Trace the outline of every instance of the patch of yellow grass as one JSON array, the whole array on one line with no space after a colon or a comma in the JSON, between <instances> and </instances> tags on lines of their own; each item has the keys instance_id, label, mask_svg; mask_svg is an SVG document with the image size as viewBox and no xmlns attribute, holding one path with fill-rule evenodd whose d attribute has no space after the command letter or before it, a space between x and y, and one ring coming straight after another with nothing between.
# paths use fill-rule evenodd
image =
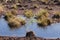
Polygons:
<instances>
[{"instance_id":1,"label":"patch of yellow grass","mask_svg":"<svg viewBox=\"0 0 60 40\"><path fill-rule=\"evenodd\" d=\"M55 11L54 13L55 15L59 15L60 17L60 11Z\"/></svg>"},{"instance_id":2,"label":"patch of yellow grass","mask_svg":"<svg viewBox=\"0 0 60 40\"><path fill-rule=\"evenodd\" d=\"M28 18L33 17L33 11L32 10L28 10L28 9L24 11L24 15Z\"/></svg>"},{"instance_id":3,"label":"patch of yellow grass","mask_svg":"<svg viewBox=\"0 0 60 40\"><path fill-rule=\"evenodd\" d=\"M7 17L7 21L10 27L14 28L15 27L19 27L25 24L25 20L24 20L20 18L16 18L18 17L14 15L10 12L12 11L8 11L5 15Z\"/></svg>"},{"instance_id":4,"label":"patch of yellow grass","mask_svg":"<svg viewBox=\"0 0 60 40\"><path fill-rule=\"evenodd\" d=\"M4 10L4 7L1 3L0 6L0 12Z\"/></svg>"},{"instance_id":5,"label":"patch of yellow grass","mask_svg":"<svg viewBox=\"0 0 60 40\"><path fill-rule=\"evenodd\" d=\"M49 1L50 0L38 0L44 2L47 4Z\"/></svg>"},{"instance_id":6,"label":"patch of yellow grass","mask_svg":"<svg viewBox=\"0 0 60 40\"><path fill-rule=\"evenodd\" d=\"M39 5L37 4L33 4L34 7L39 8Z\"/></svg>"},{"instance_id":7,"label":"patch of yellow grass","mask_svg":"<svg viewBox=\"0 0 60 40\"><path fill-rule=\"evenodd\" d=\"M49 15L48 10L44 9L42 9L38 10L38 12L36 14L37 17L40 17L44 15L46 17L50 16Z\"/></svg>"},{"instance_id":8,"label":"patch of yellow grass","mask_svg":"<svg viewBox=\"0 0 60 40\"><path fill-rule=\"evenodd\" d=\"M50 21L49 18L49 14L47 10L45 9L40 9L36 14L37 19L38 17L37 22L39 24L41 24L45 26L49 25ZM48 24L48 22L49 22L49 23Z\"/></svg>"}]
</instances>

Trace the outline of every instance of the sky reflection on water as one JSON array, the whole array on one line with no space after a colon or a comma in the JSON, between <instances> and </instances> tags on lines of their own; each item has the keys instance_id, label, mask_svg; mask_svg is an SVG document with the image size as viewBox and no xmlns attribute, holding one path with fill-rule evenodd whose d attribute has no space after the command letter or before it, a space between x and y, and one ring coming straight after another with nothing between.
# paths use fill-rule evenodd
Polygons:
<instances>
[{"instance_id":1,"label":"sky reflection on water","mask_svg":"<svg viewBox=\"0 0 60 40\"><path fill-rule=\"evenodd\" d=\"M33 31L34 32L36 37L40 37L49 38L54 38L52 37L56 38L60 38L60 23L53 24L49 26L48 26L45 28L38 27L36 21L33 21L33 23L29 23L32 21L30 20L28 20L25 26L21 27L17 29L11 30L7 24L7 22L2 18L0 18L0 36L13 36L24 37L26 34L26 32L31 31ZM36 19L31 19L34 20Z\"/></svg>"}]
</instances>

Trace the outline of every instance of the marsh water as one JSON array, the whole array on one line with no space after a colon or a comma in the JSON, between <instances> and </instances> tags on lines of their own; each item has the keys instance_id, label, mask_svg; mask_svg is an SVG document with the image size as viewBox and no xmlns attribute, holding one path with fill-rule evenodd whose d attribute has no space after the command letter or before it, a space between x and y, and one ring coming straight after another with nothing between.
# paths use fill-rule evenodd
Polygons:
<instances>
[{"instance_id":1,"label":"marsh water","mask_svg":"<svg viewBox=\"0 0 60 40\"><path fill-rule=\"evenodd\" d=\"M44 28L40 27L38 27L38 26L35 19L31 18L32 19L27 19L26 22L26 24L21 27L20 27L16 29L12 29L8 26L8 22L5 20L3 19L5 18L0 18L0 36L11 36L24 37L25 36L27 32L32 31L33 31L36 37L51 38L60 38L60 23L55 23L48 26Z\"/></svg>"}]
</instances>

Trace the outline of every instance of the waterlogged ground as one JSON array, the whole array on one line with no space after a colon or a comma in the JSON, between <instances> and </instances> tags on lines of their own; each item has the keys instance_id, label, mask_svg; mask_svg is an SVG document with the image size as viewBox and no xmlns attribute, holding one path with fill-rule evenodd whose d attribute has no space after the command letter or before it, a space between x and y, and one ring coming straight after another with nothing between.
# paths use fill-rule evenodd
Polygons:
<instances>
[{"instance_id":1,"label":"waterlogged ground","mask_svg":"<svg viewBox=\"0 0 60 40\"><path fill-rule=\"evenodd\" d=\"M31 18L32 19L27 19L24 17L21 18L25 18L26 22L26 25L23 26L17 29L13 29L9 28L7 21L6 21L2 18L0 18L0 36L11 36L24 37L26 34L26 32L33 31L36 37L51 38L60 38L60 23L51 24L51 25L44 28L42 27L38 27L35 19Z\"/></svg>"}]
</instances>

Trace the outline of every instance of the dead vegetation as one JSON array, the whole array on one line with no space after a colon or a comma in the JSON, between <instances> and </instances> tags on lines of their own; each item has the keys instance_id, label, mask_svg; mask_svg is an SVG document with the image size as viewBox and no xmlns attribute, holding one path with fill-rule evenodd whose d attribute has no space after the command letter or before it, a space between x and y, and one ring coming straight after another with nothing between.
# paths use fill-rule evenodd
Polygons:
<instances>
[{"instance_id":1,"label":"dead vegetation","mask_svg":"<svg viewBox=\"0 0 60 40\"><path fill-rule=\"evenodd\" d=\"M51 20L49 19L49 15L48 11L44 9L40 9L36 15L37 23L39 26L47 26L51 24Z\"/></svg>"},{"instance_id":2,"label":"dead vegetation","mask_svg":"<svg viewBox=\"0 0 60 40\"><path fill-rule=\"evenodd\" d=\"M18 27L19 27L25 24L25 20L18 18L9 11L9 12L6 13L4 18L5 18L8 23L8 24L11 28Z\"/></svg>"},{"instance_id":3,"label":"dead vegetation","mask_svg":"<svg viewBox=\"0 0 60 40\"><path fill-rule=\"evenodd\" d=\"M60 20L60 11L55 11L53 16L52 17L53 22L56 22L56 20L59 24Z\"/></svg>"},{"instance_id":4,"label":"dead vegetation","mask_svg":"<svg viewBox=\"0 0 60 40\"><path fill-rule=\"evenodd\" d=\"M28 9L24 11L24 16L27 16L25 17L30 18L34 16L33 13L33 11L32 10L28 10Z\"/></svg>"}]
</instances>

